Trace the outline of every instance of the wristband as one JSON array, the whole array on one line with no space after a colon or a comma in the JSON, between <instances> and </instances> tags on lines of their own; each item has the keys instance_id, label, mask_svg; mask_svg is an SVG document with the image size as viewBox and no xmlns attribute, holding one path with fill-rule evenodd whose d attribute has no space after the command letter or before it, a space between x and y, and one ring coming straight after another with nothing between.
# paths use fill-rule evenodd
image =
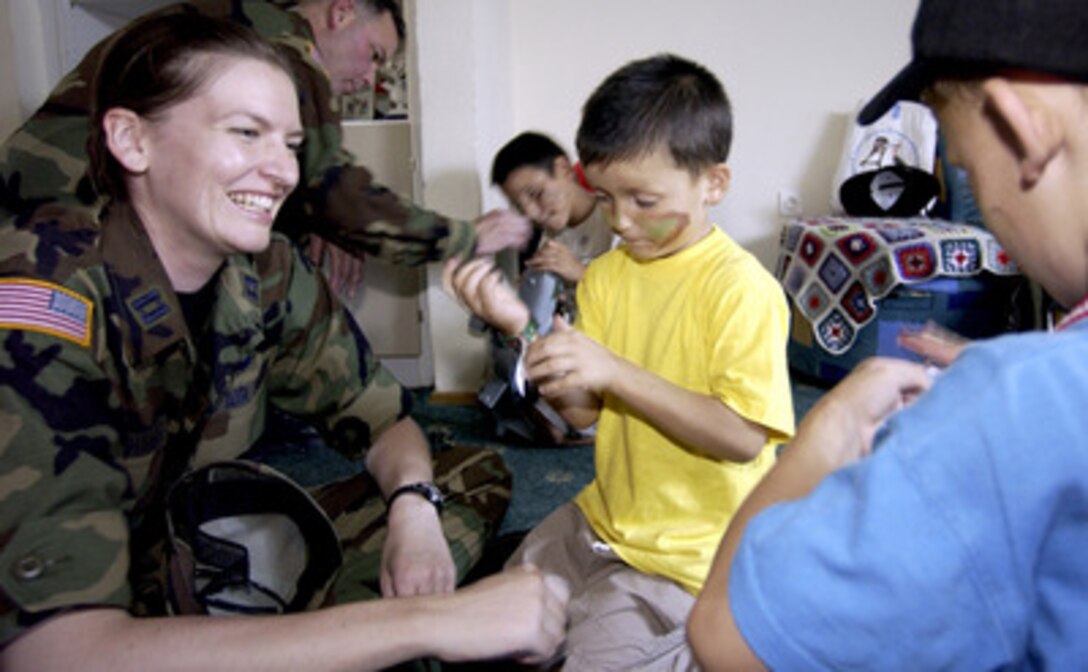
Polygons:
<instances>
[{"instance_id":1,"label":"wristband","mask_svg":"<svg viewBox=\"0 0 1088 672\"><path fill-rule=\"evenodd\" d=\"M397 498L405 494L415 494L421 496L434 506L440 514L445 502L444 497L440 489L433 482L417 482L400 486L392 492L385 503L388 510Z\"/></svg>"},{"instance_id":2,"label":"wristband","mask_svg":"<svg viewBox=\"0 0 1088 672\"><path fill-rule=\"evenodd\" d=\"M529 320L521 332L516 336L511 337L504 334L501 335L504 345L511 347L517 347L522 340L527 343L533 342L536 338L538 334L537 326L534 319L530 316Z\"/></svg>"}]
</instances>

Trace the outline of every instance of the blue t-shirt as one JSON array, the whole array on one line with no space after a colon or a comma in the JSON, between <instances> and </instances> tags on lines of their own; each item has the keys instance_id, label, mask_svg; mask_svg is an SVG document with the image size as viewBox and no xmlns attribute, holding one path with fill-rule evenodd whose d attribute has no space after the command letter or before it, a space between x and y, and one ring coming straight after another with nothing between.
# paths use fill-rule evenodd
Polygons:
<instances>
[{"instance_id":1,"label":"blue t-shirt","mask_svg":"<svg viewBox=\"0 0 1088 672\"><path fill-rule=\"evenodd\" d=\"M736 624L753 650L772 669L1085 669L1088 664L1088 376L1088 327L1058 333L1013 335L971 346L920 400L888 421L871 457L831 475L807 498L770 507L750 522L730 573L730 597Z\"/></svg>"}]
</instances>

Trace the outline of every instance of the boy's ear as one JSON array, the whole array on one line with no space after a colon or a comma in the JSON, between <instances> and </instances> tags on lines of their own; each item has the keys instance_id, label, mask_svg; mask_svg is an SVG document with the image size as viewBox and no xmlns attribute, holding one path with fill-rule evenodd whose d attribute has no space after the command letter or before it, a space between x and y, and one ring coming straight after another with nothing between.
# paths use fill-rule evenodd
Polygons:
<instances>
[{"instance_id":1,"label":"boy's ear","mask_svg":"<svg viewBox=\"0 0 1088 672\"><path fill-rule=\"evenodd\" d=\"M569 159L565 156L558 156L553 159L552 167L553 173L555 177L565 179L569 177L573 174L573 168Z\"/></svg>"},{"instance_id":2,"label":"boy's ear","mask_svg":"<svg viewBox=\"0 0 1088 672\"><path fill-rule=\"evenodd\" d=\"M731 180L731 170L725 162L712 166L704 172L705 190L704 199L704 203L709 206L715 205L721 202L729 188Z\"/></svg>"},{"instance_id":3,"label":"boy's ear","mask_svg":"<svg viewBox=\"0 0 1088 672\"><path fill-rule=\"evenodd\" d=\"M1025 91L1004 78L991 78L983 82L982 87L985 98L985 109L992 122L997 125L998 133L1017 157L1023 186L1029 188L1039 181L1050 162L1057 154L1063 143L1062 131L1059 121L1048 107L1037 96L1025 95Z\"/></svg>"},{"instance_id":4,"label":"boy's ear","mask_svg":"<svg viewBox=\"0 0 1088 672\"><path fill-rule=\"evenodd\" d=\"M103 116L102 123L108 149L118 162L129 172L139 174L145 172L148 167L150 150L147 135L147 125L137 113L124 108L110 108Z\"/></svg>"}]
</instances>

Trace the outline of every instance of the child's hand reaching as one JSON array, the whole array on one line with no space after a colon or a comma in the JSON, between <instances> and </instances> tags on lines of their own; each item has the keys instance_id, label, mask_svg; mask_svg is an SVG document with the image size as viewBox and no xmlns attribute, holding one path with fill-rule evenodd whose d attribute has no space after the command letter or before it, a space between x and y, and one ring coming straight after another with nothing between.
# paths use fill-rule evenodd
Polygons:
<instances>
[{"instance_id":1,"label":"child's hand reaching","mask_svg":"<svg viewBox=\"0 0 1088 672\"><path fill-rule=\"evenodd\" d=\"M568 247L562 243L555 240L547 240L525 264L532 269L553 272L569 282L576 283L580 281L586 267Z\"/></svg>"},{"instance_id":2,"label":"child's hand reaching","mask_svg":"<svg viewBox=\"0 0 1088 672\"><path fill-rule=\"evenodd\" d=\"M530 321L529 308L519 299L516 292L505 280L490 258L477 258L466 262L458 258L448 260L443 268L442 281L444 290L471 312L508 336L519 335Z\"/></svg>"},{"instance_id":3,"label":"child's hand reaching","mask_svg":"<svg viewBox=\"0 0 1088 672\"><path fill-rule=\"evenodd\" d=\"M902 329L896 338L899 345L923 357L928 362L942 368L949 366L970 343L969 340L929 320L921 329Z\"/></svg>"},{"instance_id":4,"label":"child's hand reaching","mask_svg":"<svg viewBox=\"0 0 1088 672\"><path fill-rule=\"evenodd\" d=\"M570 392L590 392L599 395L607 389L617 372L619 361L608 349L574 328L562 317L556 316L553 320L553 330L548 335L533 342L526 351L525 359L526 375L536 386L541 395L549 398L560 397Z\"/></svg>"}]
</instances>

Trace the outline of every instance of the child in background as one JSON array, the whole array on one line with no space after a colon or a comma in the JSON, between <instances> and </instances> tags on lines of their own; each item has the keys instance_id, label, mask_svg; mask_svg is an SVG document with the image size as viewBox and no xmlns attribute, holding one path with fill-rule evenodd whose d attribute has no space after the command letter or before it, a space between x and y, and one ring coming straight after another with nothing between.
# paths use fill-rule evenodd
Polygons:
<instances>
[{"instance_id":1,"label":"child in background","mask_svg":"<svg viewBox=\"0 0 1088 672\"><path fill-rule=\"evenodd\" d=\"M446 289L508 336L524 342L526 378L576 427L598 422L595 450L596 478L573 501L559 508L532 530L509 562L532 562L569 580L572 592L564 670L686 669L694 664L684 639L684 624L732 514L775 461L775 445L789 439L794 427L786 357L788 311L783 291L771 274L709 219L709 208L722 200L732 176L726 162L733 132L729 100L715 76L699 65L669 54L629 63L606 79L587 101L577 139L578 153L612 228L623 243L591 263L579 284L577 329L557 318L552 333L538 339L529 312L486 260L447 264L443 278Z\"/></svg>"},{"instance_id":2,"label":"child in background","mask_svg":"<svg viewBox=\"0 0 1088 672\"><path fill-rule=\"evenodd\" d=\"M530 256L525 262L526 268L555 273L572 287L580 280L589 261L613 247L613 236L593 193L584 182L577 167L572 164L563 149L552 139L539 133L526 132L517 136L500 149L493 160L491 179L516 209L532 221L538 232L535 243L530 244Z\"/></svg>"},{"instance_id":3,"label":"child in background","mask_svg":"<svg viewBox=\"0 0 1088 672\"><path fill-rule=\"evenodd\" d=\"M526 252L519 256L518 271L519 298L530 306L543 334L551 328L551 315L560 314L572 321L576 315L575 288L590 261L613 247L615 238L579 168L573 165L564 150L551 138L537 132L525 132L515 137L500 149L493 162L491 178L514 207L533 222L535 232ZM492 412L498 436L514 434L529 441L559 444L585 444L592 441L593 429L578 430L570 426L547 402L531 392L527 395L516 388L514 370L520 354L501 338L494 338L491 352L493 375L478 394L479 401Z\"/></svg>"}]
</instances>

